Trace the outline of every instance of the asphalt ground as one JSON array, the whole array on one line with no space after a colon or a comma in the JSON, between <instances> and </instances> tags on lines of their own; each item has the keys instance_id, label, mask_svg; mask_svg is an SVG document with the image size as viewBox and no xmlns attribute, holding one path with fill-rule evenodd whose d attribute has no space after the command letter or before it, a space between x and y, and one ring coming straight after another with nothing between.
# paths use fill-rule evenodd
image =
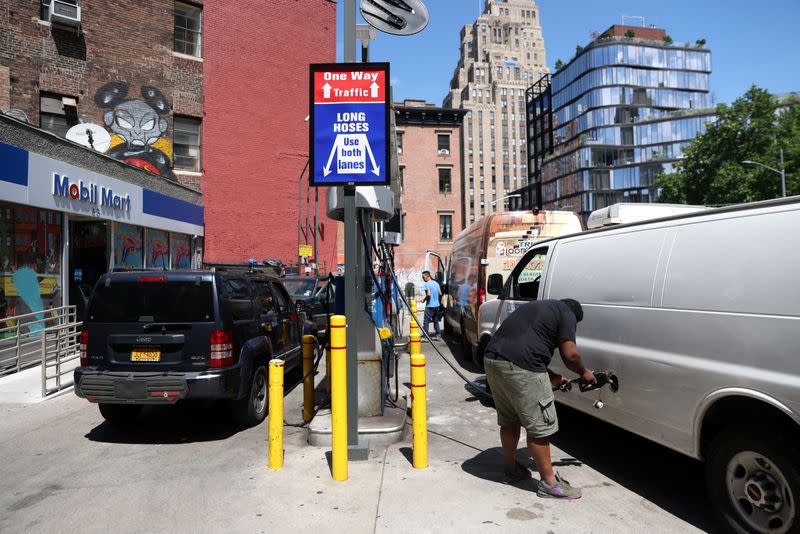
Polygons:
<instances>
[{"instance_id":1,"label":"asphalt ground","mask_svg":"<svg viewBox=\"0 0 800 534\"><path fill-rule=\"evenodd\" d=\"M349 463L349 480L339 483L330 478L329 449L308 446L305 428L285 426L285 468L276 472L267 468L267 422L244 431L231 424L224 404L186 403L164 408L146 408L137 424L120 430L103 421L96 406L69 394L35 404L0 404L0 532L316 532L523 532L527 533L636 532L660 533L713 531L713 514L704 490L702 464L563 406L558 407L561 430L554 440L553 461L562 476L585 490L583 499L567 502L537 498L535 480L511 485L504 483L494 408L474 396L428 345L422 345L427 361L429 468L415 470L411 464L411 432L403 442L370 451L369 461ZM285 400L287 423L300 423L303 389L290 383ZM407 387L409 372L407 356L400 358L400 388ZM480 376L469 362L455 359L456 365L471 378ZM532 468L521 438L518 459ZM435 345L449 355L449 346L440 340ZM315 377L320 388L324 375Z\"/></svg>"}]
</instances>

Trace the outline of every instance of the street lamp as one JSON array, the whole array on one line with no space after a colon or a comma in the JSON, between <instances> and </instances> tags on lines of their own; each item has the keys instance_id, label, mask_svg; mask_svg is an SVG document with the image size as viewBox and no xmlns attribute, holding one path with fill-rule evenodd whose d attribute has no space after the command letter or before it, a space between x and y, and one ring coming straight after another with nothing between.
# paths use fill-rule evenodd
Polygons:
<instances>
[{"instance_id":1,"label":"street lamp","mask_svg":"<svg viewBox=\"0 0 800 534\"><path fill-rule=\"evenodd\" d=\"M784 162L783 154L783 150L781 147L780 151L780 155L781 169L779 170L759 162L748 160L741 161L744 164L750 164L759 166L765 168L778 174L781 176L782 197L786 197L785 169Z\"/></svg>"},{"instance_id":2,"label":"street lamp","mask_svg":"<svg viewBox=\"0 0 800 534\"><path fill-rule=\"evenodd\" d=\"M512 198L520 198L522 194L518 194L514 193L516 194L511 194L498 199L492 201L491 204L493 207L499 201L500 201Z\"/></svg>"}]
</instances>

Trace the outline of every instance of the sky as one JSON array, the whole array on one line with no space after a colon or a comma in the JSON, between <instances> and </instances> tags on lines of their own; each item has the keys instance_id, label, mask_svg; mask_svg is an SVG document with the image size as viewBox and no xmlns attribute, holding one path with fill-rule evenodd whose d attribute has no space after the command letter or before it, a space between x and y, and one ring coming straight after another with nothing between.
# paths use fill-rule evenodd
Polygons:
<instances>
[{"instance_id":1,"label":"sky","mask_svg":"<svg viewBox=\"0 0 800 534\"><path fill-rule=\"evenodd\" d=\"M666 29L676 43L692 42L703 37L712 53L711 90L715 103L730 103L755 84L777 94L800 90L800 0L765 0L758 2L737 0L538 0L538 4L548 67L552 71L557 58L567 62L574 54L576 45L584 46L590 41L592 32L601 33L613 24L621 23L622 16L643 16L646 24ZM441 106L459 57L459 36L462 26L473 23L479 14L484 0L423 0L430 13L430 22L424 30L416 35L400 37L379 32L370 49L370 61L389 61L395 100L422 99ZM342 60L342 22L343 0L338 0L337 59ZM625 20L630 25L640 24L639 19ZM357 42L358 56L360 60L360 42ZM358 14L358 23L365 23Z\"/></svg>"}]
</instances>

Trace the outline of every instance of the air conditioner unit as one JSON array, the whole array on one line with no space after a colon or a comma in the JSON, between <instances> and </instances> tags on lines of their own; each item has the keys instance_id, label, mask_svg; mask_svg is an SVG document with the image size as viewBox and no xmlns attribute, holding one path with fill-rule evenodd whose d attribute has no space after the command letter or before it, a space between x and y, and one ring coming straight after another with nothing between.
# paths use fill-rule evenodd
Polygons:
<instances>
[{"instance_id":1,"label":"air conditioner unit","mask_svg":"<svg viewBox=\"0 0 800 534\"><path fill-rule=\"evenodd\" d=\"M438 152L439 155L448 155L450 154L450 150L448 149L439 149Z\"/></svg>"},{"instance_id":2,"label":"air conditioner unit","mask_svg":"<svg viewBox=\"0 0 800 534\"><path fill-rule=\"evenodd\" d=\"M67 26L74 28L79 28L81 24L81 10L77 0L51 0L50 7L50 20L52 24Z\"/></svg>"}]
</instances>

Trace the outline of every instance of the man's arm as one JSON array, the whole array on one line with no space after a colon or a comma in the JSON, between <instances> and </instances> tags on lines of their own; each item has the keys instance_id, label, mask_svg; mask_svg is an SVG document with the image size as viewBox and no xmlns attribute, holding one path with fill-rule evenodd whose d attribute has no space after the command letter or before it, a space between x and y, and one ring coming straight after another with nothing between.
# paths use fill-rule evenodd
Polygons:
<instances>
[{"instance_id":1,"label":"man's arm","mask_svg":"<svg viewBox=\"0 0 800 534\"><path fill-rule=\"evenodd\" d=\"M579 375L584 382L591 383L595 383L596 379L592 371L586 368L583 363L580 352L574 341L563 339L559 339L558 347L562 359L567 368Z\"/></svg>"}]
</instances>

